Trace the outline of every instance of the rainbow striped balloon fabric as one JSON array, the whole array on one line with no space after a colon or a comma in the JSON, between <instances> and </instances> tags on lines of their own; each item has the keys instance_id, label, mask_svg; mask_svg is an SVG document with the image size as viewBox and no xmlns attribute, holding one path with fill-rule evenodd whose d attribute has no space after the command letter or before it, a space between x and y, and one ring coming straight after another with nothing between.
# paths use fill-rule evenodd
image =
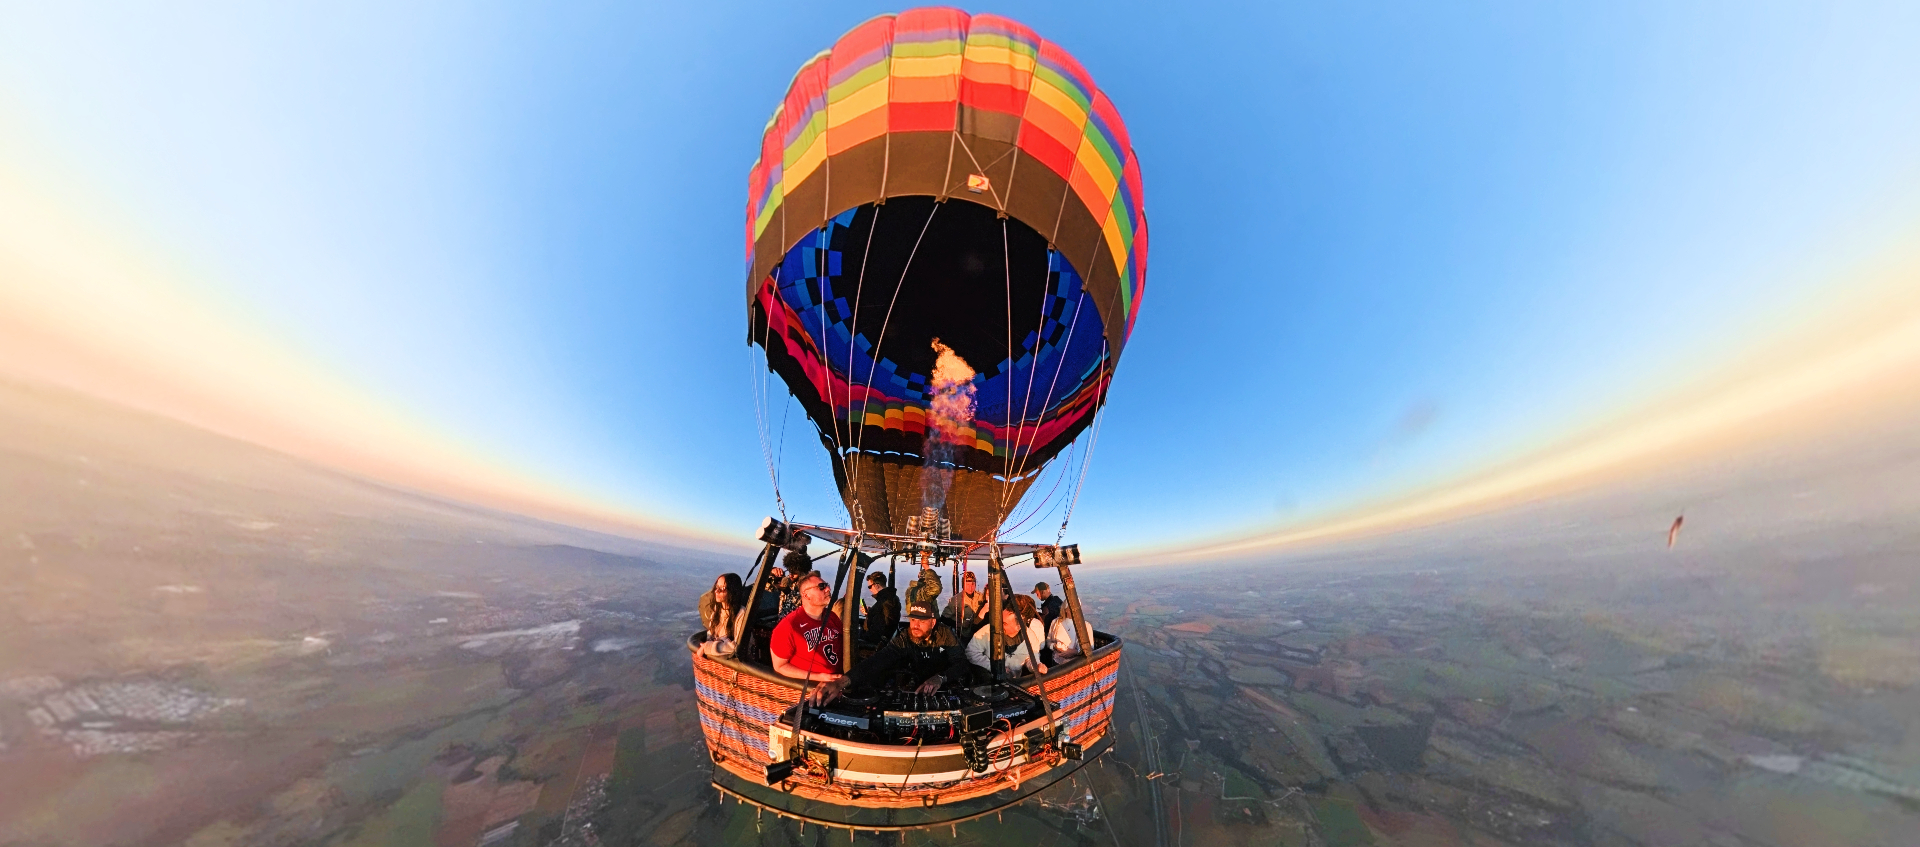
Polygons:
<instances>
[{"instance_id":1,"label":"rainbow striped balloon fabric","mask_svg":"<svg viewBox=\"0 0 1920 847\"><path fill-rule=\"evenodd\" d=\"M976 537L997 531L1041 467L1089 426L1134 323L1143 295L1148 241L1139 166L1120 114L1068 52L1011 19L944 8L922 8L868 20L801 67L764 132L760 154L749 175L746 233L750 330L833 450L841 494L879 532L922 509L918 468L928 468L925 426L933 338L949 345L977 371L978 414L954 459L954 522Z\"/></svg>"}]
</instances>

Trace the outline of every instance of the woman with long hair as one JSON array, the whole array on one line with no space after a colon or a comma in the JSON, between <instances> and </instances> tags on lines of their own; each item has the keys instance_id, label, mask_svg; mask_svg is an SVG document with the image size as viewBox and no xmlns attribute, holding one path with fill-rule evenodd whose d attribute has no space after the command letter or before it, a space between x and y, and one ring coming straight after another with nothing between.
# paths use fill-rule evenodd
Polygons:
<instances>
[{"instance_id":1,"label":"woman with long hair","mask_svg":"<svg viewBox=\"0 0 1920 847\"><path fill-rule=\"evenodd\" d=\"M716 578L714 586L700 598L700 613L707 636L706 643L710 652L731 652L733 626L746 601L746 591L739 575L735 573L725 573Z\"/></svg>"},{"instance_id":2,"label":"woman with long hair","mask_svg":"<svg viewBox=\"0 0 1920 847\"><path fill-rule=\"evenodd\" d=\"M1047 637L1034 599L1026 595L1014 595L1011 599L1011 607L1015 610L1023 624L1024 640L1031 654L1040 659L1043 664L1053 664L1042 656L1042 650L1047 644Z\"/></svg>"}]
</instances>

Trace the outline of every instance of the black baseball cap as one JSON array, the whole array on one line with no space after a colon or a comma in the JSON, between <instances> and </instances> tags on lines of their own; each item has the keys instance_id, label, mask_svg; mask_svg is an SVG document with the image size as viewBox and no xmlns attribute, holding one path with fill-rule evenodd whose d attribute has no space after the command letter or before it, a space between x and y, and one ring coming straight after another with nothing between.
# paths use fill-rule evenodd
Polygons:
<instances>
[{"instance_id":1,"label":"black baseball cap","mask_svg":"<svg viewBox=\"0 0 1920 847\"><path fill-rule=\"evenodd\" d=\"M921 600L911 604L909 608L908 617L914 619L937 619L938 614L932 601Z\"/></svg>"}]
</instances>

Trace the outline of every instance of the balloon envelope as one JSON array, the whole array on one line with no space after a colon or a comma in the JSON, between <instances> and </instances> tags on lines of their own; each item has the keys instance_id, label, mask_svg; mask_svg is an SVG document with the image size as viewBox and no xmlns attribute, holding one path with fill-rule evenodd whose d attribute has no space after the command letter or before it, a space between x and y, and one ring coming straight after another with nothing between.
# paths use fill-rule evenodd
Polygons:
<instances>
[{"instance_id":1,"label":"balloon envelope","mask_svg":"<svg viewBox=\"0 0 1920 847\"><path fill-rule=\"evenodd\" d=\"M1147 238L1138 165L1118 112L1069 53L1007 18L929 7L869 20L802 67L765 131L760 158L750 170L746 228L750 336L808 413L833 457L836 480L858 527L875 532L904 532L909 516L938 507L964 538L992 537L1043 466L1091 424L1124 348L1144 291ZM963 383L941 382L943 347L975 374Z\"/></svg>"}]
</instances>

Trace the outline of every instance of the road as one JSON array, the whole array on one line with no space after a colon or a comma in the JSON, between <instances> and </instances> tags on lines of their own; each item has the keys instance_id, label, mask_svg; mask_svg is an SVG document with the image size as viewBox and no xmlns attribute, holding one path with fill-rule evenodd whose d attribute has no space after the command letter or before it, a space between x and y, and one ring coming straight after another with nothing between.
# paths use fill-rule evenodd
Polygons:
<instances>
[{"instance_id":1,"label":"road","mask_svg":"<svg viewBox=\"0 0 1920 847\"><path fill-rule=\"evenodd\" d=\"M1142 687L1132 669L1132 664L1123 653L1122 663L1126 670L1125 684L1134 697L1138 725L1142 738L1149 793L1154 824L1156 847L1167 847L1169 840L1169 831L1165 813L1160 776L1162 767L1156 738L1151 721L1151 713L1147 708Z\"/></svg>"}]
</instances>

